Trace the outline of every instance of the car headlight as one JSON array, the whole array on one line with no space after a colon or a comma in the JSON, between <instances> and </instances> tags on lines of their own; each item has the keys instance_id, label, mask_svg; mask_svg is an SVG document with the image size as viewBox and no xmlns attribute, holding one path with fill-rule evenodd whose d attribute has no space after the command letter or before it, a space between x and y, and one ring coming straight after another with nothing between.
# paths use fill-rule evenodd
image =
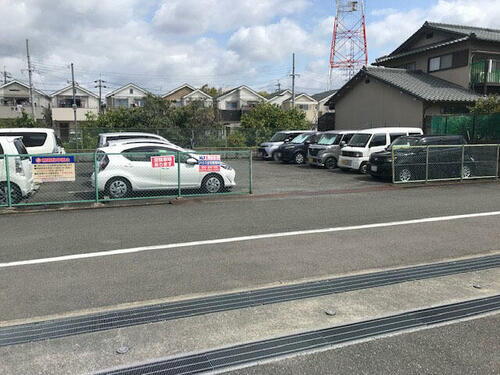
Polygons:
<instances>
[{"instance_id":1,"label":"car headlight","mask_svg":"<svg viewBox=\"0 0 500 375\"><path fill-rule=\"evenodd\" d=\"M363 157L363 153L359 152L355 152L354 154L353 152L353 156L358 158Z\"/></svg>"},{"instance_id":2,"label":"car headlight","mask_svg":"<svg viewBox=\"0 0 500 375\"><path fill-rule=\"evenodd\" d=\"M221 167L225 169L231 171L229 170L233 170L234 169L230 166L226 164L221 164Z\"/></svg>"}]
</instances>

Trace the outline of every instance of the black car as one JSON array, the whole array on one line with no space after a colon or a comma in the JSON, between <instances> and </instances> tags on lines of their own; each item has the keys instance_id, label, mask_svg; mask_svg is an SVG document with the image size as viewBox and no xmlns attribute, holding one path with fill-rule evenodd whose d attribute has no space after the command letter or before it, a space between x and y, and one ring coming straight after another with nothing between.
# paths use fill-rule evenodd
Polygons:
<instances>
[{"instance_id":1,"label":"black car","mask_svg":"<svg viewBox=\"0 0 500 375\"><path fill-rule=\"evenodd\" d=\"M285 162L292 162L298 164L302 164L306 162L306 156L308 151L309 145L316 142L320 133L314 132L307 132L309 133L304 133L296 137L289 142L285 143L278 148L277 155L280 161Z\"/></svg>"},{"instance_id":2,"label":"black car","mask_svg":"<svg viewBox=\"0 0 500 375\"><path fill-rule=\"evenodd\" d=\"M463 146L466 142L463 136L449 136L424 135L420 136L404 136L397 139L384 151L372 154L369 161L368 168L368 173L375 177L392 179L392 147L399 147L394 157L398 157L398 161L395 166L396 181L410 181L430 179L465 178L471 177L474 169L474 159L469 153L467 149L463 150ZM427 156L427 146L440 146L438 147L429 147L429 153ZM462 156L464 159L464 164L462 169Z\"/></svg>"}]
</instances>

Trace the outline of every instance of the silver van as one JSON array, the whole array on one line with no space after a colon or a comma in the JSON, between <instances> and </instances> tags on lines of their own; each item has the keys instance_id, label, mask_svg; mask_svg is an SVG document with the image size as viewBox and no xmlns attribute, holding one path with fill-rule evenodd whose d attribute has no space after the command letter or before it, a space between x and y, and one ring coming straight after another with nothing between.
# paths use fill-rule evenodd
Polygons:
<instances>
[{"instance_id":1,"label":"silver van","mask_svg":"<svg viewBox=\"0 0 500 375\"><path fill-rule=\"evenodd\" d=\"M349 142L351 138L357 131L328 131L323 133L316 143L309 146L307 160L308 164L314 166L325 167L329 169L333 169L337 167L341 148Z\"/></svg>"}]
</instances>

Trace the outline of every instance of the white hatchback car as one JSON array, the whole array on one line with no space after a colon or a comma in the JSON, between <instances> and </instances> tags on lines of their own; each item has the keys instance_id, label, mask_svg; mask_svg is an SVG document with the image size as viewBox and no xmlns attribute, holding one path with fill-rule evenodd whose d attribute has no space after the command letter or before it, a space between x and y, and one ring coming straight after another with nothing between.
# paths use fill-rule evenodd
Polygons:
<instances>
[{"instance_id":1,"label":"white hatchback car","mask_svg":"<svg viewBox=\"0 0 500 375\"><path fill-rule=\"evenodd\" d=\"M33 167L27 151L20 137L10 137L0 136L0 205L6 205L8 194L7 173L5 155L8 155L8 167L11 195L11 203L19 203L23 198L32 194L36 187L33 176Z\"/></svg>"},{"instance_id":2,"label":"white hatchback car","mask_svg":"<svg viewBox=\"0 0 500 375\"><path fill-rule=\"evenodd\" d=\"M99 170L97 174L97 180L98 190L113 199L125 198L133 192L159 190L170 190L179 188L178 179L179 168L177 154L180 150L180 185L182 189L191 188L199 189L205 193L218 193L226 189L236 186L234 169L222 162L214 171L204 171L199 164L200 155L188 152L176 146L157 143L133 143L131 144L116 144L112 146L97 149L97 159L99 163ZM155 165L154 159L162 156L175 156L175 165ZM95 178L93 174L90 181L95 188Z\"/></svg>"},{"instance_id":3,"label":"white hatchback car","mask_svg":"<svg viewBox=\"0 0 500 375\"><path fill-rule=\"evenodd\" d=\"M99 134L98 143L97 147L105 147L109 146L113 142L118 141L139 139L143 140L146 139L152 141L160 141L166 143L171 144L171 142L161 136L154 134L150 133L138 132L115 132L113 133L103 133Z\"/></svg>"},{"instance_id":4,"label":"white hatchback car","mask_svg":"<svg viewBox=\"0 0 500 375\"><path fill-rule=\"evenodd\" d=\"M60 139L56 135L53 129L45 128L2 128L0 131L0 136L4 136L11 137L11 136L22 137L22 141L29 154L64 154L65 152Z\"/></svg>"}]
</instances>

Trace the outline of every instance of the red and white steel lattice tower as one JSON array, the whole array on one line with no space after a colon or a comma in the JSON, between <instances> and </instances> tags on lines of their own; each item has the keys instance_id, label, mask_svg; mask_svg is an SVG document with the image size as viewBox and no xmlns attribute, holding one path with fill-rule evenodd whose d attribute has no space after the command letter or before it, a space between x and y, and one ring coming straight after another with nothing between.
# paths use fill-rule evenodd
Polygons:
<instances>
[{"instance_id":1,"label":"red and white steel lattice tower","mask_svg":"<svg viewBox=\"0 0 500 375\"><path fill-rule=\"evenodd\" d=\"M336 11L330 57L330 80L332 77L334 70L338 69L346 79L352 78L359 70L363 66L368 64L368 55L365 16L365 4L364 0L357 1L343 0L336 0Z\"/></svg>"}]
</instances>

